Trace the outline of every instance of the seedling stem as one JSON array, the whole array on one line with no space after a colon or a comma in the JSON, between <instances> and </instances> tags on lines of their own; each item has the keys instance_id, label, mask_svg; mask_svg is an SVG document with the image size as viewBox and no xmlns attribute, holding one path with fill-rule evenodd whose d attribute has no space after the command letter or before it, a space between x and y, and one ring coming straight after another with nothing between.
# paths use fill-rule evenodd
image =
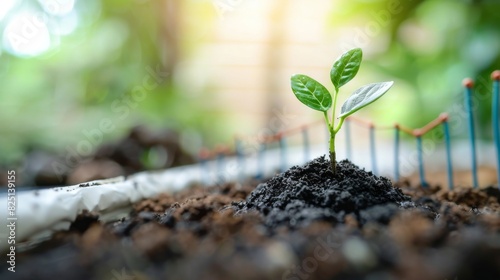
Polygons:
<instances>
[{"instance_id":1,"label":"seedling stem","mask_svg":"<svg viewBox=\"0 0 500 280\"><path fill-rule=\"evenodd\" d=\"M335 61L330 72L330 77L334 87L334 91L333 98L328 90L323 85L312 78L305 75L298 74L291 77L291 84L292 90L296 97L305 105L315 110L323 112L326 124L330 135L329 152L331 163L331 171L335 177L337 173L336 164L335 137L343 125L345 118L362 108L372 103L388 91L392 87L393 82L385 82L369 84L362 87L355 91L351 95L342 106L340 114L337 118L339 122L335 125L337 98L341 87L354 78L359 69L362 58L362 49L356 48L348 51ZM330 108L332 109L331 122L328 114Z\"/></svg>"}]
</instances>

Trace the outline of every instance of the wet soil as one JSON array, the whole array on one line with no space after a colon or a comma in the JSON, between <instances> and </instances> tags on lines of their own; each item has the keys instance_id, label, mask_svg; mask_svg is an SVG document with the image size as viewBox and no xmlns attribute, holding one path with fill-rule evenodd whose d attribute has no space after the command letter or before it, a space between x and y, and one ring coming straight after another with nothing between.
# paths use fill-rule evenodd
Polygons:
<instances>
[{"instance_id":1,"label":"wet soil","mask_svg":"<svg viewBox=\"0 0 500 280\"><path fill-rule=\"evenodd\" d=\"M327 160L320 158L301 167L295 167L261 184L257 182L233 183L209 187L194 186L175 194L165 194L136 203L130 217L108 224L101 223L95 213L82 213L69 230L57 233L49 240L18 254L15 275L2 268L1 279L89 279L500 279L500 193L496 188L448 190L436 186L425 189L402 181L393 186L390 181L360 169L346 161L338 163L339 177L332 178Z\"/></svg>"}]
</instances>

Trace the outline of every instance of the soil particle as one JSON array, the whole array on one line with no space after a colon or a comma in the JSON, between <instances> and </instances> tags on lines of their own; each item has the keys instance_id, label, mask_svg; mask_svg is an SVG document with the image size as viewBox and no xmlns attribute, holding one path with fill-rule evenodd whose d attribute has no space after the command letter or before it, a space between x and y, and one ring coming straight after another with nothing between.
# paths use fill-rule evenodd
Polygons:
<instances>
[{"instance_id":1,"label":"soil particle","mask_svg":"<svg viewBox=\"0 0 500 280\"><path fill-rule=\"evenodd\" d=\"M389 225L389 230L394 237L398 242L407 246L414 246L416 247L426 245L430 240L429 236L433 234L433 225L432 221L417 212L404 212L396 215Z\"/></svg>"},{"instance_id":2,"label":"soil particle","mask_svg":"<svg viewBox=\"0 0 500 280\"><path fill-rule=\"evenodd\" d=\"M397 212L402 203L410 201L410 197L404 196L400 189L394 187L389 179L377 176L360 168L346 160L337 163L337 174L335 178L330 170L330 162L324 157L320 157L302 166L296 166L283 173L277 175L268 181L259 185L250 195L245 202L235 204L235 208L241 213L253 210L260 212L265 218L266 225L272 228L285 224L293 228L305 226L316 220L324 220L334 224L344 222L346 215L354 214L358 222L362 224L369 222L376 222L387 223L392 215Z\"/></svg>"},{"instance_id":3,"label":"soil particle","mask_svg":"<svg viewBox=\"0 0 500 280\"><path fill-rule=\"evenodd\" d=\"M98 214L91 212L85 210L80 214L76 217L75 221L71 224L69 230L72 231L76 231L82 233L86 231L92 224L97 223L99 218Z\"/></svg>"}]
</instances>

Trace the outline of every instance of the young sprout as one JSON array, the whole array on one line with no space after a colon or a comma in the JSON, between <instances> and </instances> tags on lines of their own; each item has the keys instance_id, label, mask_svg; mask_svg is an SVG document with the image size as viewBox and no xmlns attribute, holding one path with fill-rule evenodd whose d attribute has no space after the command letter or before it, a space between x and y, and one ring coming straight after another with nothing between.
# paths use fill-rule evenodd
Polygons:
<instances>
[{"instance_id":1,"label":"young sprout","mask_svg":"<svg viewBox=\"0 0 500 280\"><path fill-rule=\"evenodd\" d=\"M362 58L362 51L359 47L348 51L335 61L330 72L330 78L334 86L333 98L328 89L317 81L306 75L299 74L291 76L291 84L292 90L298 100L307 106L315 110L323 112L324 116L330 135L330 141L329 150L332 173L336 176L336 164L335 137L347 117L364 107L374 102L389 90L393 86L393 81L368 84L354 91L341 107L340 115L337 117L338 122L335 126L335 113L339 89L355 77L359 69ZM332 107L332 115L330 120L328 112Z\"/></svg>"}]
</instances>

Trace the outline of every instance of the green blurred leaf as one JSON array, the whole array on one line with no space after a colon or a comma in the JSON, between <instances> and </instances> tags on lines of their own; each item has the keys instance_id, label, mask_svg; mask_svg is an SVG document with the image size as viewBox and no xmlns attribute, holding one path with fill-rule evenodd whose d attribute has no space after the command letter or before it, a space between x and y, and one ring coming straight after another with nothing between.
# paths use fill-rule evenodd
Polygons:
<instances>
[{"instance_id":1,"label":"green blurred leaf","mask_svg":"<svg viewBox=\"0 0 500 280\"><path fill-rule=\"evenodd\" d=\"M298 74L291 77L291 84L292 90L296 97L300 101L307 106L315 110L326 112L332 105L332 98L328 90L321 84L315 80L305 75Z\"/></svg>"}]
</instances>

